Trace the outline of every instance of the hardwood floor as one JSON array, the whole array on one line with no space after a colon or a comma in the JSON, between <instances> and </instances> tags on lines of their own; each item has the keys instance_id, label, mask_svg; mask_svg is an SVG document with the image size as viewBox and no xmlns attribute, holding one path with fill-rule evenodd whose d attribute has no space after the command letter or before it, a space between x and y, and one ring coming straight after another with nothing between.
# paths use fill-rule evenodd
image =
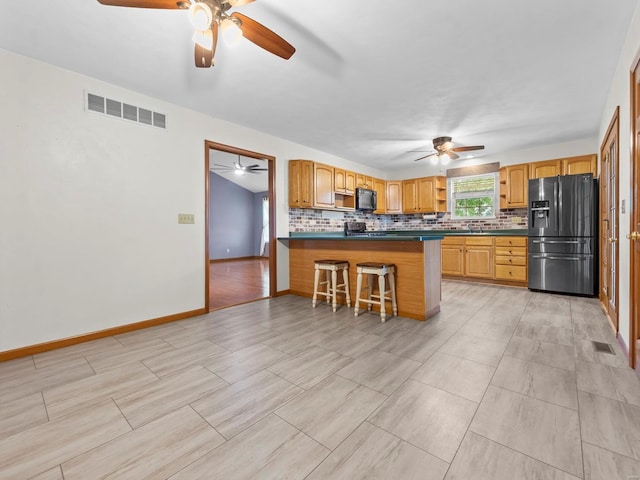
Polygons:
<instances>
[{"instance_id":1,"label":"hardwood floor","mask_svg":"<svg viewBox=\"0 0 640 480\"><path fill-rule=\"evenodd\" d=\"M221 308L248 302L254 300L269 297L269 258L259 257L250 259L234 259L226 261L210 263L209 276L209 288L210 310L216 310Z\"/></svg>"}]
</instances>

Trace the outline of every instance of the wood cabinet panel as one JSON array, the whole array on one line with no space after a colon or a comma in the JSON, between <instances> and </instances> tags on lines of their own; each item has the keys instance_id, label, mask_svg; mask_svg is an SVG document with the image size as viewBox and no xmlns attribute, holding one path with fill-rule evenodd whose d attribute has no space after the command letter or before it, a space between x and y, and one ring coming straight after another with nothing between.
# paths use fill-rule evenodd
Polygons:
<instances>
[{"instance_id":1,"label":"wood cabinet panel","mask_svg":"<svg viewBox=\"0 0 640 480\"><path fill-rule=\"evenodd\" d=\"M373 181L372 177L362 174L356 173L356 188L361 188L372 189L373 185Z\"/></svg>"},{"instance_id":2,"label":"wood cabinet panel","mask_svg":"<svg viewBox=\"0 0 640 480\"><path fill-rule=\"evenodd\" d=\"M529 168L529 177L530 179L551 177L555 176L562 175L562 163L560 159L555 160L549 160L545 161L535 162L528 164Z\"/></svg>"},{"instance_id":3,"label":"wood cabinet panel","mask_svg":"<svg viewBox=\"0 0 640 480\"><path fill-rule=\"evenodd\" d=\"M403 196L403 213L437 213L446 211L446 177L438 176L424 177L414 179L406 180L402 182Z\"/></svg>"},{"instance_id":4,"label":"wood cabinet panel","mask_svg":"<svg viewBox=\"0 0 640 480\"><path fill-rule=\"evenodd\" d=\"M418 197L417 182L415 178L411 180L406 180L402 182L402 207L404 213L417 213L418 209Z\"/></svg>"},{"instance_id":5,"label":"wood cabinet panel","mask_svg":"<svg viewBox=\"0 0 640 480\"><path fill-rule=\"evenodd\" d=\"M346 189L346 172L344 169L334 168L334 188L336 192L345 193Z\"/></svg>"},{"instance_id":6,"label":"wood cabinet panel","mask_svg":"<svg viewBox=\"0 0 640 480\"><path fill-rule=\"evenodd\" d=\"M441 267L443 275L456 276L464 276L464 258L463 251L464 249L462 244L456 245L449 245L443 243L441 249L442 254Z\"/></svg>"},{"instance_id":7,"label":"wood cabinet panel","mask_svg":"<svg viewBox=\"0 0 640 480\"><path fill-rule=\"evenodd\" d=\"M386 184L387 189L386 198L386 213L402 213L402 181L387 181Z\"/></svg>"},{"instance_id":8,"label":"wood cabinet panel","mask_svg":"<svg viewBox=\"0 0 640 480\"><path fill-rule=\"evenodd\" d=\"M499 280L505 280L517 282L527 282L527 266L503 265L496 265L495 278Z\"/></svg>"},{"instance_id":9,"label":"wood cabinet panel","mask_svg":"<svg viewBox=\"0 0 640 480\"><path fill-rule=\"evenodd\" d=\"M523 256L499 255L496 250L496 265L514 265L527 266L527 256Z\"/></svg>"},{"instance_id":10,"label":"wood cabinet panel","mask_svg":"<svg viewBox=\"0 0 640 480\"><path fill-rule=\"evenodd\" d=\"M293 208L311 208L313 205L313 185L314 177L313 162L308 160L291 160L289 163L289 206Z\"/></svg>"},{"instance_id":11,"label":"wood cabinet panel","mask_svg":"<svg viewBox=\"0 0 640 480\"><path fill-rule=\"evenodd\" d=\"M313 206L321 208L332 208L335 206L334 197L334 169L333 167L317 163L314 163L314 199Z\"/></svg>"},{"instance_id":12,"label":"wood cabinet panel","mask_svg":"<svg viewBox=\"0 0 640 480\"><path fill-rule=\"evenodd\" d=\"M507 256L509 255L522 256L526 256L527 252L527 248L518 246L519 247L509 246L495 246L495 255L503 255Z\"/></svg>"},{"instance_id":13,"label":"wood cabinet panel","mask_svg":"<svg viewBox=\"0 0 640 480\"><path fill-rule=\"evenodd\" d=\"M527 237L497 237L495 249L495 276L496 280L522 284L526 284L528 280L527 275Z\"/></svg>"},{"instance_id":14,"label":"wood cabinet panel","mask_svg":"<svg viewBox=\"0 0 640 480\"><path fill-rule=\"evenodd\" d=\"M373 178L373 190L376 191L377 201L377 207L374 213L381 214L386 213L386 203L387 205L386 194L387 191L386 186L386 181L381 179Z\"/></svg>"},{"instance_id":15,"label":"wood cabinet panel","mask_svg":"<svg viewBox=\"0 0 640 480\"><path fill-rule=\"evenodd\" d=\"M526 235L521 237L495 237L495 243L496 247L501 246L522 246L527 247L527 239Z\"/></svg>"},{"instance_id":16,"label":"wood cabinet panel","mask_svg":"<svg viewBox=\"0 0 640 480\"><path fill-rule=\"evenodd\" d=\"M528 192L529 166L526 164L522 164L504 167L500 169L500 208L519 208L528 206Z\"/></svg>"},{"instance_id":17,"label":"wood cabinet panel","mask_svg":"<svg viewBox=\"0 0 640 480\"><path fill-rule=\"evenodd\" d=\"M493 246L471 245L465 245L465 266L464 275L468 277L473 277L491 279L494 277L494 253Z\"/></svg>"},{"instance_id":18,"label":"wood cabinet panel","mask_svg":"<svg viewBox=\"0 0 640 480\"><path fill-rule=\"evenodd\" d=\"M436 211L436 192L435 177L425 177L417 179L418 205L418 212L431 213Z\"/></svg>"},{"instance_id":19,"label":"wood cabinet panel","mask_svg":"<svg viewBox=\"0 0 640 480\"><path fill-rule=\"evenodd\" d=\"M353 194L355 193L356 183L356 176L355 172L349 171L345 171L345 193L349 194Z\"/></svg>"},{"instance_id":20,"label":"wood cabinet panel","mask_svg":"<svg viewBox=\"0 0 640 480\"><path fill-rule=\"evenodd\" d=\"M564 175L582 174L587 173L592 173L594 177L597 177L597 158L596 154L572 157L562 159L562 170Z\"/></svg>"}]
</instances>

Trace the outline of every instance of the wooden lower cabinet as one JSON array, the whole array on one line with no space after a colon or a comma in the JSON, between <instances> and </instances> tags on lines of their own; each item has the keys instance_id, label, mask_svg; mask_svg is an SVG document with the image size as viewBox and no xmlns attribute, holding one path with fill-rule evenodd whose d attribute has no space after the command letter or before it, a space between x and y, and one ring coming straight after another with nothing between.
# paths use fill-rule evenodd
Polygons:
<instances>
[{"instance_id":1,"label":"wooden lower cabinet","mask_svg":"<svg viewBox=\"0 0 640 480\"><path fill-rule=\"evenodd\" d=\"M443 276L487 280L497 283L526 286L527 282L527 237L521 236L506 237L498 236L447 236L442 240L441 253L441 270Z\"/></svg>"},{"instance_id":2,"label":"wooden lower cabinet","mask_svg":"<svg viewBox=\"0 0 640 480\"><path fill-rule=\"evenodd\" d=\"M441 270L443 275L456 276L464 276L464 237L445 237L442 241L441 250L442 254L441 265Z\"/></svg>"},{"instance_id":3,"label":"wooden lower cabinet","mask_svg":"<svg viewBox=\"0 0 640 480\"><path fill-rule=\"evenodd\" d=\"M494 254L493 237L465 237L465 250L464 254L465 262L465 268L464 275L467 277L490 279L494 279Z\"/></svg>"},{"instance_id":4,"label":"wooden lower cabinet","mask_svg":"<svg viewBox=\"0 0 640 480\"><path fill-rule=\"evenodd\" d=\"M527 237L496 237L495 242L495 276L496 280L526 284L528 282L527 267Z\"/></svg>"}]
</instances>

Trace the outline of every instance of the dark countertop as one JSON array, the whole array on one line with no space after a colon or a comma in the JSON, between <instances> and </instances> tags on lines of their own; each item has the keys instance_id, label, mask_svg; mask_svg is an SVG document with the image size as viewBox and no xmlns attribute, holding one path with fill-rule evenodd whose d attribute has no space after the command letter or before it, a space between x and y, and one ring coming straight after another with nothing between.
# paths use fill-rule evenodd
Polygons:
<instances>
[{"instance_id":1,"label":"dark countertop","mask_svg":"<svg viewBox=\"0 0 640 480\"><path fill-rule=\"evenodd\" d=\"M387 241L392 240L414 240L418 241L441 240L446 236L527 236L527 229L511 229L509 230L490 230L482 232L471 232L464 230L432 230L384 231L385 235L381 236L345 236L343 231L331 232L290 232L289 237L279 237L278 240L306 239L327 240L383 240Z\"/></svg>"}]
</instances>

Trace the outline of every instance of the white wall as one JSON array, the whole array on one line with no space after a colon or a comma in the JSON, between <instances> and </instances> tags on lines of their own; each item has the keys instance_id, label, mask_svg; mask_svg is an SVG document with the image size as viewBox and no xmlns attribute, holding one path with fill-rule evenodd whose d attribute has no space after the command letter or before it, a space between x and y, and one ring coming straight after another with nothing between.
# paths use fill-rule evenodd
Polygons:
<instances>
[{"instance_id":1,"label":"white wall","mask_svg":"<svg viewBox=\"0 0 640 480\"><path fill-rule=\"evenodd\" d=\"M620 212L619 239L620 243L619 252L619 292L620 296L619 307L619 329L620 335L628 348L630 338L629 334L630 314L629 304L630 286L630 242L626 237L630 230L630 218L629 214L632 200L631 177L631 152L630 71L637 56L640 52L640 5L636 10L629 29L624 46L620 54L618 63L601 120L599 136L599 142L603 139L617 105L620 107L619 116L619 140L620 150L619 154L620 204L624 201L626 205L625 213Z\"/></svg>"},{"instance_id":2,"label":"white wall","mask_svg":"<svg viewBox=\"0 0 640 480\"><path fill-rule=\"evenodd\" d=\"M0 49L0 220L0 352L204 307L205 240L204 221L204 139L276 156L276 184L277 236L288 235L287 161L292 158L307 158L381 176L381 172L303 146L216 119L15 54ZM167 131L83 110L85 90L167 114ZM288 257L286 247L278 241L278 290L288 289ZM177 225L177 213L195 213L196 225Z\"/></svg>"}]
</instances>

